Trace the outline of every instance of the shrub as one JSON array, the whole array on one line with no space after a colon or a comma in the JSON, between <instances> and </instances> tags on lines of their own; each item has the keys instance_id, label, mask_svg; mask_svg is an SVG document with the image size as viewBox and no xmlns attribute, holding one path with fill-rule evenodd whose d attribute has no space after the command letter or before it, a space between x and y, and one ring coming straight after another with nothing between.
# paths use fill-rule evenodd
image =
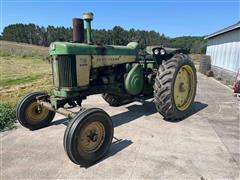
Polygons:
<instances>
[{"instance_id":1,"label":"shrub","mask_svg":"<svg viewBox=\"0 0 240 180\"><path fill-rule=\"evenodd\" d=\"M16 113L15 108L14 108L11 106L7 104L1 103L0 104L0 129L4 129L6 127L10 128L14 128L15 127L14 124L16 120Z\"/></svg>"}]
</instances>

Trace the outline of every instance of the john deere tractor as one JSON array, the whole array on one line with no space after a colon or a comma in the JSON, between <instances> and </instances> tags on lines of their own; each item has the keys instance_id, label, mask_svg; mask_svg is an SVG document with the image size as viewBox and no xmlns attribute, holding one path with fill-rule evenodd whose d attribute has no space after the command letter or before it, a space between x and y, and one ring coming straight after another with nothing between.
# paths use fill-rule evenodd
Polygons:
<instances>
[{"instance_id":1,"label":"john deere tractor","mask_svg":"<svg viewBox=\"0 0 240 180\"><path fill-rule=\"evenodd\" d=\"M189 113L195 97L197 80L196 75L196 71L193 63L185 53L180 49L175 49L165 48L161 46L150 47L143 53L139 53L138 42L130 42L126 46L106 45L101 45L93 44L91 33L91 22L93 18L93 13L83 13L83 19L73 18L73 42L55 42L51 43L49 52L52 69L53 83L53 96L42 92L37 92L31 93L22 98L17 106L17 119L23 126L31 130L35 130L49 125L53 119L56 112L62 114L70 119L64 135L64 146L66 153L72 162L84 166L89 166L102 158L108 151L111 145L114 132L114 128L110 117L104 110L97 108L93 108L87 109L81 106L81 102L90 95L97 94L102 94L103 99L111 106L120 106L140 98L153 98L158 112L168 121L175 121L186 117ZM79 105L79 112L74 112L69 109ZM86 31L87 39L84 41L84 21L86 24Z\"/></svg>"}]
</instances>

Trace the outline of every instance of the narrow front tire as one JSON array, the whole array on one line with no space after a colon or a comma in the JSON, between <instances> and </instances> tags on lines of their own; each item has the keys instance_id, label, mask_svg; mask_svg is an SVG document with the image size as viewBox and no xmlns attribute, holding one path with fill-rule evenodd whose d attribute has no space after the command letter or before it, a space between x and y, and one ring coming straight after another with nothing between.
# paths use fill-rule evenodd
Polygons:
<instances>
[{"instance_id":1,"label":"narrow front tire","mask_svg":"<svg viewBox=\"0 0 240 180\"><path fill-rule=\"evenodd\" d=\"M42 128L50 124L50 123L53 119L55 115L55 112L51 111L37 103L37 97L40 96L46 95L45 93L39 92L35 92L27 95L22 98L17 105L16 110L16 115L17 119L21 125L31 130L35 130L41 128Z\"/></svg>"},{"instance_id":2,"label":"narrow front tire","mask_svg":"<svg viewBox=\"0 0 240 180\"><path fill-rule=\"evenodd\" d=\"M79 113L73 118L65 131L64 138L64 148L70 160L75 164L87 167L93 164L97 161L101 159L108 151L110 147L112 142L114 129L113 126L112 121L108 114L104 111L100 109L96 108L91 108Z\"/></svg>"}]
</instances>

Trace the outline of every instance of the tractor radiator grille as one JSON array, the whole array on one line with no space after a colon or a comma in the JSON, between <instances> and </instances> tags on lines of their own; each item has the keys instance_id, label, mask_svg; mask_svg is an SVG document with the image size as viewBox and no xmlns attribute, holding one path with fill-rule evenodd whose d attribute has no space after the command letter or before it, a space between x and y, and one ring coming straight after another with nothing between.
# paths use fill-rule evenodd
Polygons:
<instances>
[{"instance_id":1,"label":"tractor radiator grille","mask_svg":"<svg viewBox=\"0 0 240 180\"><path fill-rule=\"evenodd\" d=\"M76 60L74 55L67 55L65 56L58 56L56 60L57 70L58 72L55 74L59 77L53 79L59 80L55 84L55 80L54 82L55 86L60 87L73 87L77 86L76 68Z\"/></svg>"}]
</instances>

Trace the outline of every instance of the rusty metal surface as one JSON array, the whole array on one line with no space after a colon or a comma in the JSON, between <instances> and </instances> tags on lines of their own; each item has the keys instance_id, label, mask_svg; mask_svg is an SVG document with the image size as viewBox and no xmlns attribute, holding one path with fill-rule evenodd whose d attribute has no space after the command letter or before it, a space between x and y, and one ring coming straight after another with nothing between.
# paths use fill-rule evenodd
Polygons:
<instances>
[{"instance_id":1,"label":"rusty metal surface","mask_svg":"<svg viewBox=\"0 0 240 180\"><path fill-rule=\"evenodd\" d=\"M83 43L84 41L84 23L83 19L77 18L73 18L73 42L78 43Z\"/></svg>"},{"instance_id":2,"label":"rusty metal surface","mask_svg":"<svg viewBox=\"0 0 240 180\"><path fill-rule=\"evenodd\" d=\"M54 109L51 104L47 102L39 101L39 105L40 104L50 110L56 112L65 116L69 118L71 118L76 117L74 116L78 113L70 111L64 108ZM82 110L81 108L80 110Z\"/></svg>"}]
</instances>

